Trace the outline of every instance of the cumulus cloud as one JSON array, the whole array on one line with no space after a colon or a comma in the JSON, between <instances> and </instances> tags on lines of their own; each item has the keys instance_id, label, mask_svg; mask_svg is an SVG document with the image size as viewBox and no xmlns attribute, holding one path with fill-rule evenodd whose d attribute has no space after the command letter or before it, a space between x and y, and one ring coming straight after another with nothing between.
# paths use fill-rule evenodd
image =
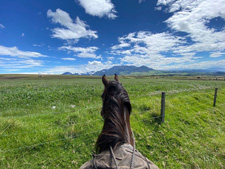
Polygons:
<instances>
[{"instance_id":1,"label":"cumulus cloud","mask_svg":"<svg viewBox=\"0 0 225 169\"><path fill-rule=\"evenodd\" d=\"M164 32L160 33L153 33L145 31L134 32L118 38L119 44L115 45L111 47L111 54L120 55L120 59L124 64L145 65L156 69L183 68L208 68L211 66L223 66L224 61L206 61L207 55L201 55L201 52L210 52L209 57L213 58L224 56L225 44L225 28L220 29L216 29L216 27L211 27L211 20L217 18L225 19L225 5L224 0L220 0L216 1L212 0L192 0L188 1L180 0L158 0L157 6L158 10L165 9L165 11L173 14L164 22L167 23L169 29L173 30L175 33ZM178 34L175 32L184 32L186 36Z\"/></svg>"},{"instance_id":2,"label":"cumulus cloud","mask_svg":"<svg viewBox=\"0 0 225 169\"><path fill-rule=\"evenodd\" d=\"M173 57L167 57L160 55L154 55L150 57L149 57L145 55L140 56L136 55L129 55L131 56L126 56L122 58L121 59L122 62L127 63L133 65L139 66L146 65L152 68L157 69L162 69L166 66L170 65L171 64L178 64L189 63L193 63L195 59L193 56L189 56Z\"/></svg>"},{"instance_id":3,"label":"cumulus cloud","mask_svg":"<svg viewBox=\"0 0 225 169\"><path fill-rule=\"evenodd\" d=\"M225 55L225 53L223 52L212 52L210 55L210 57L220 57L224 55Z\"/></svg>"},{"instance_id":4,"label":"cumulus cloud","mask_svg":"<svg viewBox=\"0 0 225 169\"><path fill-rule=\"evenodd\" d=\"M176 65L168 65L161 67L164 69L197 69L195 68L200 69L206 69L218 67L216 68L222 70L220 71L225 71L225 60L220 60L218 61L205 61L188 64L189 63L183 63Z\"/></svg>"},{"instance_id":5,"label":"cumulus cloud","mask_svg":"<svg viewBox=\"0 0 225 169\"><path fill-rule=\"evenodd\" d=\"M147 31L141 31L139 32L134 32L119 38L118 37L119 44L111 47L111 54L122 56L120 59L122 63L127 64L131 64L139 66L144 65L157 69L161 69L163 66L171 64L190 63L200 58L195 56L196 52L182 51L177 51L179 47L184 45L186 43L186 39L182 37L176 36L166 32L153 34ZM165 53L169 53L174 56L166 56Z\"/></svg>"},{"instance_id":6,"label":"cumulus cloud","mask_svg":"<svg viewBox=\"0 0 225 169\"><path fill-rule=\"evenodd\" d=\"M183 32L187 33L187 37L191 37L190 38L194 44L188 47L189 51L195 51L193 50L202 51L220 51L225 50L225 29L218 31L214 28L210 28L210 21L215 18L219 17L225 20L225 5L224 0L216 0L218 1L210 0L206 0L202 1L202 0L188 1L180 0L176 1L172 0L158 0L158 5L168 5L168 12L174 12L173 16L166 20L166 22L170 28L174 30L179 32Z\"/></svg>"},{"instance_id":7,"label":"cumulus cloud","mask_svg":"<svg viewBox=\"0 0 225 169\"><path fill-rule=\"evenodd\" d=\"M94 72L104 69L108 69L115 65L113 65L110 63L103 63L100 61L90 61L86 64L80 65L75 65L61 66L57 66L45 71L44 73L51 74L61 74L65 72L77 73L82 74L80 73Z\"/></svg>"},{"instance_id":8,"label":"cumulus cloud","mask_svg":"<svg viewBox=\"0 0 225 169\"><path fill-rule=\"evenodd\" d=\"M158 0L157 5L160 6L160 5L169 6L167 10L169 12L175 12L182 9L190 9L194 7L199 4L202 0Z\"/></svg>"},{"instance_id":9,"label":"cumulus cloud","mask_svg":"<svg viewBox=\"0 0 225 169\"><path fill-rule=\"evenodd\" d=\"M100 18L105 16L111 19L115 19L117 17L116 15L116 11L114 5L111 1L112 0L78 0L81 6L84 8L86 13L91 15L100 17Z\"/></svg>"},{"instance_id":10,"label":"cumulus cloud","mask_svg":"<svg viewBox=\"0 0 225 169\"><path fill-rule=\"evenodd\" d=\"M41 66L43 66L43 61L39 60L36 59L42 57L47 57L47 56L37 52L27 51L22 51L20 50L16 47L9 47L1 46L0 44L0 56L3 56L1 57L0 58L0 67L11 70L12 69L18 69L31 68ZM6 57L6 56L10 56L11 57Z\"/></svg>"},{"instance_id":11,"label":"cumulus cloud","mask_svg":"<svg viewBox=\"0 0 225 169\"><path fill-rule=\"evenodd\" d=\"M57 38L65 40L78 40L81 38L98 38L97 31L95 31L88 29L89 26L83 21L78 17L76 18L75 22L72 20L68 13L60 9L57 9L56 12L53 12L53 11L49 9L47 13L47 16L52 19L52 22L55 23L59 23L59 24L64 27L58 28L60 27L55 28L51 31L53 31L52 37L55 38Z\"/></svg>"},{"instance_id":12,"label":"cumulus cloud","mask_svg":"<svg viewBox=\"0 0 225 169\"><path fill-rule=\"evenodd\" d=\"M127 43L125 40L125 38L120 38L118 39L119 43L120 44L112 46L111 49L115 50L127 47L130 47L130 43Z\"/></svg>"},{"instance_id":13,"label":"cumulus cloud","mask_svg":"<svg viewBox=\"0 0 225 169\"><path fill-rule=\"evenodd\" d=\"M171 51L176 49L176 47L184 43L183 38L181 37L176 36L172 36L171 34L165 32L161 33L153 34L151 32L145 31L141 31L139 32L135 32L119 38L119 44L111 47L113 53L118 54L127 54L125 55L134 54L141 54L141 55L145 54L149 54L149 55L153 54L157 54L161 52Z\"/></svg>"},{"instance_id":14,"label":"cumulus cloud","mask_svg":"<svg viewBox=\"0 0 225 169\"><path fill-rule=\"evenodd\" d=\"M0 44L0 55L5 56L9 56L21 58L31 58L46 57L46 56L39 53L38 52L24 51L19 50L17 47L9 47L1 46Z\"/></svg>"},{"instance_id":15,"label":"cumulus cloud","mask_svg":"<svg viewBox=\"0 0 225 169\"><path fill-rule=\"evenodd\" d=\"M68 65L66 66L56 66L42 72L42 74L61 74L67 72L75 73L76 72L80 70L75 66ZM78 73L80 73L79 71Z\"/></svg>"},{"instance_id":16,"label":"cumulus cloud","mask_svg":"<svg viewBox=\"0 0 225 169\"><path fill-rule=\"evenodd\" d=\"M64 46L63 46L59 48L59 50L63 50L71 52L71 51L75 53L74 56L76 56L82 58L93 58L97 59L101 58L101 56L97 56L95 53L98 49L99 48L94 46L90 47L85 47L87 48L80 47Z\"/></svg>"},{"instance_id":17,"label":"cumulus cloud","mask_svg":"<svg viewBox=\"0 0 225 169\"><path fill-rule=\"evenodd\" d=\"M36 67L43 66L42 63L44 63L40 60L29 59L19 58L8 58L0 57L0 67L1 67L8 70L9 71L16 69L17 69L18 72L18 69L31 68Z\"/></svg>"}]
</instances>

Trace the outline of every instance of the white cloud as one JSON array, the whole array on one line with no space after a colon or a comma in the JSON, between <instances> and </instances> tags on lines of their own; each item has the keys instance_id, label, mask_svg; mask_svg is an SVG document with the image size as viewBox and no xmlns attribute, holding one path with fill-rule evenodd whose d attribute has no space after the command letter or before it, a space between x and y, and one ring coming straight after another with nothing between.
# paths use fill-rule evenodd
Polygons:
<instances>
[{"instance_id":1,"label":"white cloud","mask_svg":"<svg viewBox=\"0 0 225 169\"><path fill-rule=\"evenodd\" d=\"M17 47L9 47L1 46L0 44L0 55L5 56L9 56L21 58L33 58L46 57L46 56L39 53L38 52L24 51L19 50Z\"/></svg>"},{"instance_id":2,"label":"white cloud","mask_svg":"<svg viewBox=\"0 0 225 169\"><path fill-rule=\"evenodd\" d=\"M219 30L219 31L215 29L210 27L210 20L219 17L225 20L225 5L224 0L203 0L205 1L199 0L195 0L188 1L180 0L176 1L172 0L159 0L157 5L168 5L168 12L175 12L172 17L166 20L166 22L170 28L176 31L188 33L187 37L190 37L193 43L193 44L187 47L189 51L221 51L225 50L225 29ZM187 52L187 49L183 49L186 50Z\"/></svg>"},{"instance_id":3,"label":"white cloud","mask_svg":"<svg viewBox=\"0 0 225 169\"><path fill-rule=\"evenodd\" d=\"M39 44L33 44L34 47L41 47L45 45L46 44L43 43Z\"/></svg>"},{"instance_id":4,"label":"white cloud","mask_svg":"<svg viewBox=\"0 0 225 169\"><path fill-rule=\"evenodd\" d=\"M158 54L161 52L168 52L174 50L180 45L184 43L184 39L181 37L176 36L172 36L171 34L163 32L163 33L152 34L151 32L145 31L139 31L141 32L137 32L131 33L123 37L120 37L119 40L120 44L119 45L115 45L110 49L112 49L112 53L117 54L129 55L133 54L146 55ZM122 49L125 48L126 46L126 49Z\"/></svg>"},{"instance_id":5,"label":"white cloud","mask_svg":"<svg viewBox=\"0 0 225 169\"><path fill-rule=\"evenodd\" d=\"M161 68L168 69L197 69L195 68L200 69L205 69L216 68L222 70L220 71L225 71L225 60L221 60L217 61L205 61L193 63L189 64L185 63L174 65L167 65Z\"/></svg>"},{"instance_id":6,"label":"white cloud","mask_svg":"<svg viewBox=\"0 0 225 169\"><path fill-rule=\"evenodd\" d=\"M175 1L176 0L158 0L157 5L167 5Z\"/></svg>"},{"instance_id":7,"label":"white cloud","mask_svg":"<svg viewBox=\"0 0 225 169\"><path fill-rule=\"evenodd\" d=\"M72 66L74 65L64 66L57 66L45 71L45 72L42 73L49 74L61 74L65 72L77 73L82 74L80 73L94 72L104 69L108 69L115 65L113 65L109 63L103 63L99 61L94 61L90 62L90 61L86 64L80 65L76 65Z\"/></svg>"},{"instance_id":8,"label":"white cloud","mask_svg":"<svg viewBox=\"0 0 225 169\"><path fill-rule=\"evenodd\" d=\"M168 5L170 7L166 10L168 10L168 12L175 12L182 9L190 9L202 2L202 0L158 0L157 5L164 5L164 6Z\"/></svg>"},{"instance_id":9,"label":"white cloud","mask_svg":"<svg viewBox=\"0 0 225 169\"><path fill-rule=\"evenodd\" d=\"M97 49L98 51L98 48L93 46L94 47L85 47L87 48L80 47L64 46L63 46L58 49L61 50L71 51L75 53L74 57L75 56L82 58L93 58L97 59L101 58L101 56L97 56L95 53Z\"/></svg>"},{"instance_id":10,"label":"white cloud","mask_svg":"<svg viewBox=\"0 0 225 169\"><path fill-rule=\"evenodd\" d=\"M42 57L48 57L45 55L43 55L37 52L26 51L22 51L20 50L16 47L9 47L1 46L0 44L0 56L4 56L2 57L0 57L0 67L7 69L10 71L12 69L23 69L36 67L43 66L43 61L39 60L36 59ZM9 57L3 57L5 56L11 56Z\"/></svg>"},{"instance_id":11,"label":"white cloud","mask_svg":"<svg viewBox=\"0 0 225 169\"><path fill-rule=\"evenodd\" d=\"M0 58L0 67L7 69L10 71L12 69L23 69L36 67L43 66L42 64L43 62L39 60L30 59L18 58Z\"/></svg>"},{"instance_id":12,"label":"white cloud","mask_svg":"<svg viewBox=\"0 0 225 169\"><path fill-rule=\"evenodd\" d=\"M115 45L111 47L111 49L116 50L116 49L120 49L126 47L130 47L130 44L127 42L125 42L126 38L125 40L122 36L122 38L118 38L119 42L119 45ZM129 33L128 37L130 35Z\"/></svg>"},{"instance_id":13,"label":"white cloud","mask_svg":"<svg viewBox=\"0 0 225 169\"><path fill-rule=\"evenodd\" d=\"M213 61L202 61L196 60L190 56L178 57L170 57L156 56L152 58L144 58L136 56L127 56L121 59L122 62L125 62L132 65L139 66L145 65L152 68L160 70L182 69L202 69L217 68L218 70L221 69L221 71L225 71L225 60Z\"/></svg>"},{"instance_id":14,"label":"white cloud","mask_svg":"<svg viewBox=\"0 0 225 169\"><path fill-rule=\"evenodd\" d=\"M159 7L155 7L156 12L157 11L161 11L162 9L162 7L160 5Z\"/></svg>"},{"instance_id":15,"label":"white cloud","mask_svg":"<svg viewBox=\"0 0 225 169\"><path fill-rule=\"evenodd\" d=\"M145 1L146 0L138 0L140 4L141 3Z\"/></svg>"},{"instance_id":16,"label":"white cloud","mask_svg":"<svg viewBox=\"0 0 225 169\"><path fill-rule=\"evenodd\" d=\"M21 64L21 66L16 67L18 68L30 68L40 66L42 66L42 61L38 60L29 59L25 60L21 60L16 63Z\"/></svg>"},{"instance_id":17,"label":"white cloud","mask_svg":"<svg viewBox=\"0 0 225 169\"><path fill-rule=\"evenodd\" d=\"M212 52L210 55L210 57L220 57L224 55L225 55L225 53L223 52Z\"/></svg>"},{"instance_id":18,"label":"white cloud","mask_svg":"<svg viewBox=\"0 0 225 169\"><path fill-rule=\"evenodd\" d=\"M108 57L106 58L110 61L114 60L114 57Z\"/></svg>"},{"instance_id":19,"label":"white cloud","mask_svg":"<svg viewBox=\"0 0 225 169\"><path fill-rule=\"evenodd\" d=\"M0 29L4 29L6 27L4 25L0 24Z\"/></svg>"},{"instance_id":20,"label":"white cloud","mask_svg":"<svg viewBox=\"0 0 225 169\"><path fill-rule=\"evenodd\" d=\"M26 35L23 33L20 35L23 37Z\"/></svg>"},{"instance_id":21,"label":"white cloud","mask_svg":"<svg viewBox=\"0 0 225 169\"><path fill-rule=\"evenodd\" d=\"M116 15L116 11L112 2L110 1L112 0L78 0L80 4L85 10L86 13L91 15L101 17L105 16L111 19L115 19L117 17Z\"/></svg>"},{"instance_id":22,"label":"white cloud","mask_svg":"<svg viewBox=\"0 0 225 169\"><path fill-rule=\"evenodd\" d=\"M78 17L76 19L74 23L68 13L60 9L57 9L56 12L51 11L53 10L48 10L47 15L50 18L52 18L52 22L54 23L58 23L64 27L65 28L55 28L52 30L53 32L52 38L57 38L65 40L78 40L81 38L98 38L97 31L94 31L86 28L90 27L83 21Z\"/></svg>"},{"instance_id":23,"label":"white cloud","mask_svg":"<svg viewBox=\"0 0 225 169\"><path fill-rule=\"evenodd\" d=\"M67 72L75 73L76 72L80 70L75 66L67 65L69 66L56 66L47 70L42 72L42 74L61 74Z\"/></svg>"},{"instance_id":24,"label":"white cloud","mask_svg":"<svg viewBox=\"0 0 225 169\"><path fill-rule=\"evenodd\" d=\"M157 69L186 68L199 68L222 67L225 61L205 61L208 56L201 56L200 52L211 52L210 57L220 57L224 55L225 51L225 27L220 30L210 27L210 20L219 17L225 20L225 5L224 0L212 1L214 0L192 0L188 1L180 0L158 0L158 10L161 10L163 5L167 6L166 12L172 12L173 14L170 18L165 21L172 30L179 32L184 32L188 34L185 36L176 35L166 32L152 34L151 32L143 31L131 33L125 36L118 38L119 44L115 45L111 47L111 54L122 56L120 59L123 64L130 64L139 66L144 65Z\"/></svg>"},{"instance_id":25,"label":"white cloud","mask_svg":"<svg viewBox=\"0 0 225 169\"><path fill-rule=\"evenodd\" d=\"M142 55L136 56L138 55L134 55L130 56L126 56L122 58L121 59L122 62L128 64L126 63L133 65L140 66L145 65L152 68L157 69L161 69L166 66L171 64L175 64L178 65L184 63L193 63L195 59L193 56L189 56L173 57L167 57L160 55L154 55L150 57Z\"/></svg>"},{"instance_id":26,"label":"white cloud","mask_svg":"<svg viewBox=\"0 0 225 169\"><path fill-rule=\"evenodd\" d=\"M122 37L118 38L119 44L112 47L111 55L112 54L121 56L120 60L121 60L123 64L129 64L138 66L145 65L156 69L160 69L164 66L172 64L191 63L195 62L196 60L201 58L195 56L196 52L185 51L181 51L180 47L186 43L186 39L182 37L172 35L166 32L153 34L147 31L141 31L139 32L134 32ZM168 56L168 52L169 54L171 56Z\"/></svg>"},{"instance_id":27,"label":"white cloud","mask_svg":"<svg viewBox=\"0 0 225 169\"><path fill-rule=\"evenodd\" d=\"M64 60L73 61L77 59L73 58L62 58L62 60Z\"/></svg>"}]
</instances>

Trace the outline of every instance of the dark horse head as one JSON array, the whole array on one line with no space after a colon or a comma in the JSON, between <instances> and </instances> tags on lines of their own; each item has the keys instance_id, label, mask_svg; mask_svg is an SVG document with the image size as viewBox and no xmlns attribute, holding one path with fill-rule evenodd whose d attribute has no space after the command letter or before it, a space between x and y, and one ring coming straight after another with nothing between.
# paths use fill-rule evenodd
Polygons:
<instances>
[{"instance_id":1,"label":"dark horse head","mask_svg":"<svg viewBox=\"0 0 225 169\"><path fill-rule=\"evenodd\" d=\"M104 120L104 125L102 131L99 136L96 143L96 152L99 153L103 152L103 151L108 149L111 147L114 149L120 145L121 145L125 143L131 144L133 146L134 143L131 131L130 122L131 105L130 102L129 97L127 92L119 81L118 77L116 74L113 81L108 81L105 75L102 77L102 81L104 85L104 91L102 95L102 99L103 103L101 114Z\"/></svg>"}]
</instances>

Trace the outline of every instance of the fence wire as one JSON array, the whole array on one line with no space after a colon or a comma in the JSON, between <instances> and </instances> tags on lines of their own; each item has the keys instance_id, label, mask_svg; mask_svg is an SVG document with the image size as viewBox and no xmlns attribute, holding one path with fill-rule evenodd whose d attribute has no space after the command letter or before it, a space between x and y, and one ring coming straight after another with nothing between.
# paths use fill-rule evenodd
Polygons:
<instances>
[{"instance_id":1,"label":"fence wire","mask_svg":"<svg viewBox=\"0 0 225 169\"><path fill-rule=\"evenodd\" d=\"M62 138L64 139L59 139L51 141L49 141L45 142L32 145L20 147L12 149L0 150L0 152L5 152L18 150L26 148L31 148L42 145L56 142L66 140L68 139ZM149 119L145 119L134 121L130 123L146 122L151 122L156 119L160 119L162 117L160 116L156 116L154 117L153 117ZM69 139L73 139L83 135L88 135L88 134L100 132L100 130L98 131L82 134L78 134L75 136L71 138L67 138ZM82 123L78 123L83 125L84 125L84 126L88 124L89 123L99 121L104 121L101 119L97 119L93 121L90 121L92 120ZM14 134L4 135L0 136L0 138L3 137L12 136L21 134L23 133L18 133L20 134ZM168 116L176 113L178 112L175 112L167 114ZM37 132L35 131L30 131L28 132L22 132L24 133ZM52 129L54 128L47 128L49 129L44 129L40 131ZM59 126L55 128L61 127ZM72 124L71 126L73 126Z\"/></svg>"}]
</instances>

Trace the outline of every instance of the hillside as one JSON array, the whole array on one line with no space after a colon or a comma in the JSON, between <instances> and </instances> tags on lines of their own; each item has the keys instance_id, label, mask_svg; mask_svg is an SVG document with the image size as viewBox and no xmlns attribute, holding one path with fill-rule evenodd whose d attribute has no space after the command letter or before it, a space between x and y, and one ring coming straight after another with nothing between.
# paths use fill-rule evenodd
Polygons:
<instances>
[{"instance_id":1,"label":"hillside","mask_svg":"<svg viewBox=\"0 0 225 169\"><path fill-rule=\"evenodd\" d=\"M138 67L134 66L127 66L123 65L125 66L115 66L109 69L104 69L100 71L95 72L93 75L100 76L105 75L103 74L108 75L112 75L116 74L121 75L129 75L135 72L140 72L138 73L144 72L148 72L154 70L151 68L149 68L145 66Z\"/></svg>"},{"instance_id":2,"label":"hillside","mask_svg":"<svg viewBox=\"0 0 225 169\"><path fill-rule=\"evenodd\" d=\"M141 67L123 65L121 66L115 66L111 68L98 71L94 72L95 71L84 73L76 73L66 72L61 75L88 75L101 76L105 74L106 75L112 75L116 74L121 75L143 76L155 75L160 76L224 76L225 74L225 72L216 70L206 69L196 69L176 70L155 70L146 66L139 66Z\"/></svg>"},{"instance_id":3,"label":"hillside","mask_svg":"<svg viewBox=\"0 0 225 169\"><path fill-rule=\"evenodd\" d=\"M149 74L149 72L155 70L146 66L142 66L138 67L134 66L129 66L123 65L121 66L115 66L111 68L107 69L99 70L101 71L94 72L80 73L82 74L76 73L66 72L61 75L88 75L101 76L105 74L106 75L112 75L116 74L121 75L125 75L140 74L145 73Z\"/></svg>"}]
</instances>

